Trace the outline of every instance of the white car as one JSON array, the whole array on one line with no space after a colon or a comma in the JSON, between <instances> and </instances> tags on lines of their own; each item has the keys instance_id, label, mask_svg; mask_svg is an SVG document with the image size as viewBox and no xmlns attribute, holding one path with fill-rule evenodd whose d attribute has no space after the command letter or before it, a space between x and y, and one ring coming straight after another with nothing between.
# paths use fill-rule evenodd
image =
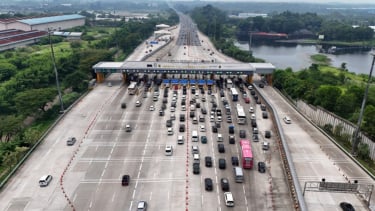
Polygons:
<instances>
[{"instance_id":1,"label":"white car","mask_svg":"<svg viewBox=\"0 0 375 211\"><path fill-rule=\"evenodd\" d=\"M200 132L205 132L206 130L205 131L205 126L204 125L200 125Z\"/></svg>"},{"instance_id":2,"label":"white car","mask_svg":"<svg viewBox=\"0 0 375 211\"><path fill-rule=\"evenodd\" d=\"M167 131L168 135L173 135L173 128L169 127Z\"/></svg>"},{"instance_id":3,"label":"white car","mask_svg":"<svg viewBox=\"0 0 375 211\"><path fill-rule=\"evenodd\" d=\"M250 113L254 113L254 108L252 107L250 107L249 110Z\"/></svg>"},{"instance_id":4,"label":"white car","mask_svg":"<svg viewBox=\"0 0 375 211\"><path fill-rule=\"evenodd\" d=\"M172 156L173 154L173 147L170 145L166 145L165 150L165 155L168 156Z\"/></svg>"},{"instance_id":5,"label":"white car","mask_svg":"<svg viewBox=\"0 0 375 211\"><path fill-rule=\"evenodd\" d=\"M256 119L256 118L255 114L251 114L251 119Z\"/></svg>"},{"instance_id":6,"label":"white car","mask_svg":"<svg viewBox=\"0 0 375 211\"><path fill-rule=\"evenodd\" d=\"M136 101L136 107L140 107L142 104L140 101Z\"/></svg>"},{"instance_id":7,"label":"white car","mask_svg":"<svg viewBox=\"0 0 375 211\"><path fill-rule=\"evenodd\" d=\"M287 116L286 115L283 119L286 124L291 124L291 119Z\"/></svg>"},{"instance_id":8,"label":"white car","mask_svg":"<svg viewBox=\"0 0 375 211\"><path fill-rule=\"evenodd\" d=\"M184 105L182 105L181 108L182 111L186 111L186 106Z\"/></svg>"},{"instance_id":9,"label":"white car","mask_svg":"<svg viewBox=\"0 0 375 211\"><path fill-rule=\"evenodd\" d=\"M152 105L151 104L149 110L152 111L156 110L154 109L156 108Z\"/></svg>"},{"instance_id":10,"label":"white car","mask_svg":"<svg viewBox=\"0 0 375 211\"><path fill-rule=\"evenodd\" d=\"M218 122L221 122L222 121L222 117L220 116L218 116L217 119Z\"/></svg>"}]
</instances>

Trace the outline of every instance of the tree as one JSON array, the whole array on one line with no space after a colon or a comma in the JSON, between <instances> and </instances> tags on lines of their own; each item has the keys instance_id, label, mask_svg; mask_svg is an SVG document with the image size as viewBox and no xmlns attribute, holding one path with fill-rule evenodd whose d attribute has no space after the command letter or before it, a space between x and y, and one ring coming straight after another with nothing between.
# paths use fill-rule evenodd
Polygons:
<instances>
[{"instance_id":1,"label":"tree","mask_svg":"<svg viewBox=\"0 0 375 211\"><path fill-rule=\"evenodd\" d=\"M1 64L0 62L0 82L3 81L10 79L10 77L11 77L16 73L17 67L14 65L10 63L6 62L2 62Z\"/></svg>"},{"instance_id":2,"label":"tree","mask_svg":"<svg viewBox=\"0 0 375 211\"><path fill-rule=\"evenodd\" d=\"M46 107L47 103L52 101L55 97L57 93L56 89L52 88L43 88L39 89L33 89L24 91L16 94L15 98L14 98L17 110L21 112L21 113L25 115L29 115L35 113L38 109L42 111L46 111Z\"/></svg>"},{"instance_id":3,"label":"tree","mask_svg":"<svg viewBox=\"0 0 375 211\"><path fill-rule=\"evenodd\" d=\"M316 92L316 96L315 103L313 104L321 106L328 110L333 112L338 99L341 94L341 89L337 88L339 87L329 85L325 85L318 88L318 89Z\"/></svg>"},{"instance_id":4,"label":"tree","mask_svg":"<svg viewBox=\"0 0 375 211\"><path fill-rule=\"evenodd\" d=\"M22 127L22 123L23 119L22 116L9 115L7 116L1 116L0 119L0 141L9 142L14 135L21 131Z\"/></svg>"},{"instance_id":5,"label":"tree","mask_svg":"<svg viewBox=\"0 0 375 211\"><path fill-rule=\"evenodd\" d=\"M364 118L363 127L362 129L366 131L370 138L374 139L375 137L375 106L371 105L367 105L364 112Z\"/></svg>"}]
</instances>

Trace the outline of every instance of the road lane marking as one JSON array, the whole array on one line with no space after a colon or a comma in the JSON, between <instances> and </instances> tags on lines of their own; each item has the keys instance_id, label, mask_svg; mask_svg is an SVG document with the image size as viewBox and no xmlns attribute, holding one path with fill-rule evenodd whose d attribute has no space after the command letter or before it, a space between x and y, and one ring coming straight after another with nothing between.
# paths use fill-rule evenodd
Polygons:
<instances>
[{"instance_id":1,"label":"road lane marking","mask_svg":"<svg viewBox=\"0 0 375 211\"><path fill-rule=\"evenodd\" d=\"M114 201L116 194L114 191L112 198L112 202L114 202Z\"/></svg>"}]
</instances>

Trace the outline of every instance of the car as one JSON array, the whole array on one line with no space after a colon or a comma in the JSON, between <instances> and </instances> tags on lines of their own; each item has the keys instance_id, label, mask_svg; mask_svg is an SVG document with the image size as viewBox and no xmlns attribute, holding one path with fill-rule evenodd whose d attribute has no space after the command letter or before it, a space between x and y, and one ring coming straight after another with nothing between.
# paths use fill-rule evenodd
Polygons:
<instances>
[{"instance_id":1,"label":"car","mask_svg":"<svg viewBox=\"0 0 375 211\"><path fill-rule=\"evenodd\" d=\"M260 107L262 111L266 111L266 105L265 104L261 104Z\"/></svg>"},{"instance_id":2,"label":"car","mask_svg":"<svg viewBox=\"0 0 375 211\"><path fill-rule=\"evenodd\" d=\"M171 112L175 112L175 107L171 107L170 110Z\"/></svg>"},{"instance_id":3,"label":"car","mask_svg":"<svg viewBox=\"0 0 375 211\"><path fill-rule=\"evenodd\" d=\"M340 204L340 208L341 207L343 211L355 211L354 207L352 206L353 205L347 202L341 202Z\"/></svg>"},{"instance_id":4,"label":"car","mask_svg":"<svg viewBox=\"0 0 375 211\"><path fill-rule=\"evenodd\" d=\"M206 130L204 125L200 125L200 132L205 132Z\"/></svg>"},{"instance_id":5,"label":"car","mask_svg":"<svg viewBox=\"0 0 375 211\"><path fill-rule=\"evenodd\" d=\"M253 127L257 127L257 123L255 119L252 119L251 122L251 126Z\"/></svg>"},{"instance_id":6,"label":"car","mask_svg":"<svg viewBox=\"0 0 375 211\"><path fill-rule=\"evenodd\" d=\"M150 105L149 109L150 111L154 111L155 109L154 105Z\"/></svg>"},{"instance_id":7,"label":"car","mask_svg":"<svg viewBox=\"0 0 375 211\"><path fill-rule=\"evenodd\" d=\"M212 157L210 156L206 156L205 159L205 166L208 167L212 167Z\"/></svg>"},{"instance_id":8,"label":"car","mask_svg":"<svg viewBox=\"0 0 375 211\"><path fill-rule=\"evenodd\" d=\"M252 113L250 118L251 120L255 120L256 118L255 114Z\"/></svg>"},{"instance_id":9,"label":"car","mask_svg":"<svg viewBox=\"0 0 375 211\"><path fill-rule=\"evenodd\" d=\"M224 197L225 205L228 207L234 207L234 201L233 194L230 192L226 192L224 193Z\"/></svg>"},{"instance_id":10,"label":"car","mask_svg":"<svg viewBox=\"0 0 375 211\"><path fill-rule=\"evenodd\" d=\"M175 114L173 112L170 116L170 120L175 120L176 118Z\"/></svg>"},{"instance_id":11,"label":"car","mask_svg":"<svg viewBox=\"0 0 375 211\"><path fill-rule=\"evenodd\" d=\"M126 108L126 103L124 102L122 103L121 104L121 108L124 109Z\"/></svg>"},{"instance_id":12,"label":"car","mask_svg":"<svg viewBox=\"0 0 375 211\"><path fill-rule=\"evenodd\" d=\"M112 87L112 83L110 82L108 82L107 85L108 87Z\"/></svg>"},{"instance_id":13,"label":"car","mask_svg":"<svg viewBox=\"0 0 375 211\"><path fill-rule=\"evenodd\" d=\"M207 137L206 136L202 136L200 137L201 141L202 144L206 144L207 142Z\"/></svg>"},{"instance_id":14,"label":"car","mask_svg":"<svg viewBox=\"0 0 375 211\"><path fill-rule=\"evenodd\" d=\"M269 142L263 142L262 145L262 149L264 150L268 150L269 148Z\"/></svg>"},{"instance_id":15,"label":"car","mask_svg":"<svg viewBox=\"0 0 375 211\"><path fill-rule=\"evenodd\" d=\"M165 154L166 156L170 156L173 155L173 147L170 145L166 145L165 150Z\"/></svg>"},{"instance_id":16,"label":"car","mask_svg":"<svg viewBox=\"0 0 375 211\"><path fill-rule=\"evenodd\" d=\"M166 126L167 128L172 127L172 120L166 120Z\"/></svg>"},{"instance_id":17,"label":"car","mask_svg":"<svg viewBox=\"0 0 375 211\"><path fill-rule=\"evenodd\" d=\"M212 132L214 133L218 133L218 128L216 126L212 126Z\"/></svg>"},{"instance_id":18,"label":"car","mask_svg":"<svg viewBox=\"0 0 375 211\"><path fill-rule=\"evenodd\" d=\"M267 119L268 117L268 113L265 111L263 111L262 114L263 119Z\"/></svg>"},{"instance_id":19,"label":"car","mask_svg":"<svg viewBox=\"0 0 375 211\"><path fill-rule=\"evenodd\" d=\"M74 137L70 137L67 139L67 143L66 141L67 146L71 146L75 144L76 140L76 138Z\"/></svg>"},{"instance_id":20,"label":"car","mask_svg":"<svg viewBox=\"0 0 375 211\"><path fill-rule=\"evenodd\" d=\"M199 154L199 147L197 145L193 145L192 148L192 154Z\"/></svg>"},{"instance_id":21,"label":"car","mask_svg":"<svg viewBox=\"0 0 375 211\"><path fill-rule=\"evenodd\" d=\"M246 104L249 104L250 102L250 98L249 97L245 97L244 100Z\"/></svg>"},{"instance_id":22,"label":"car","mask_svg":"<svg viewBox=\"0 0 375 211\"><path fill-rule=\"evenodd\" d=\"M249 90L253 90L253 86L251 85L249 85L248 88Z\"/></svg>"},{"instance_id":23,"label":"car","mask_svg":"<svg viewBox=\"0 0 375 211\"><path fill-rule=\"evenodd\" d=\"M173 128L171 127L170 126L167 130L167 134L169 135L173 135Z\"/></svg>"},{"instance_id":24,"label":"car","mask_svg":"<svg viewBox=\"0 0 375 211\"><path fill-rule=\"evenodd\" d=\"M213 189L213 183L211 178L205 178L204 182L205 180L205 190L210 191L214 190Z\"/></svg>"},{"instance_id":25,"label":"car","mask_svg":"<svg viewBox=\"0 0 375 211\"><path fill-rule=\"evenodd\" d=\"M181 111L186 111L186 106L184 105L181 106Z\"/></svg>"},{"instance_id":26,"label":"car","mask_svg":"<svg viewBox=\"0 0 375 211\"><path fill-rule=\"evenodd\" d=\"M287 116L286 115L283 119L286 124L291 124L291 119Z\"/></svg>"},{"instance_id":27,"label":"car","mask_svg":"<svg viewBox=\"0 0 375 211\"><path fill-rule=\"evenodd\" d=\"M253 134L252 138L254 142L258 142L259 141L259 137L258 134Z\"/></svg>"},{"instance_id":28,"label":"car","mask_svg":"<svg viewBox=\"0 0 375 211\"><path fill-rule=\"evenodd\" d=\"M234 135L230 135L229 138L229 144L235 144L235 136Z\"/></svg>"},{"instance_id":29,"label":"car","mask_svg":"<svg viewBox=\"0 0 375 211\"><path fill-rule=\"evenodd\" d=\"M253 134L258 134L259 132L259 131L257 127L253 127Z\"/></svg>"},{"instance_id":30,"label":"car","mask_svg":"<svg viewBox=\"0 0 375 211\"><path fill-rule=\"evenodd\" d=\"M136 101L136 107L140 107L142 105L141 101Z\"/></svg>"},{"instance_id":31,"label":"car","mask_svg":"<svg viewBox=\"0 0 375 211\"><path fill-rule=\"evenodd\" d=\"M226 162L224 158L219 158L218 162L219 160L218 164L219 162L219 169L226 169Z\"/></svg>"},{"instance_id":32,"label":"car","mask_svg":"<svg viewBox=\"0 0 375 211\"><path fill-rule=\"evenodd\" d=\"M231 116L227 116L227 123L232 123L232 119Z\"/></svg>"},{"instance_id":33,"label":"car","mask_svg":"<svg viewBox=\"0 0 375 211\"><path fill-rule=\"evenodd\" d=\"M269 130L265 131L265 138L271 138L271 131L267 131Z\"/></svg>"},{"instance_id":34,"label":"car","mask_svg":"<svg viewBox=\"0 0 375 211\"><path fill-rule=\"evenodd\" d=\"M39 186L42 187L47 187L51 181L53 177L51 176L53 175L43 175L39 180Z\"/></svg>"},{"instance_id":35,"label":"car","mask_svg":"<svg viewBox=\"0 0 375 211\"><path fill-rule=\"evenodd\" d=\"M159 112L159 116L164 116L164 110L160 110Z\"/></svg>"},{"instance_id":36,"label":"car","mask_svg":"<svg viewBox=\"0 0 375 211\"><path fill-rule=\"evenodd\" d=\"M229 191L230 187L229 189L229 180L226 178L221 178L220 183L221 183L221 187L223 191Z\"/></svg>"},{"instance_id":37,"label":"car","mask_svg":"<svg viewBox=\"0 0 375 211\"><path fill-rule=\"evenodd\" d=\"M121 182L122 186L128 186L130 181L130 176L128 175L123 175L122 177L122 181Z\"/></svg>"},{"instance_id":38,"label":"car","mask_svg":"<svg viewBox=\"0 0 375 211\"><path fill-rule=\"evenodd\" d=\"M125 131L127 132L131 132L132 130L131 126L129 125L131 124L127 124L125 127Z\"/></svg>"},{"instance_id":39,"label":"car","mask_svg":"<svg viewBox=\"0 0 375 211\"><path fill-rule=\"evenodd\" d=\"M240 130L239 133L239 137L242 138L246 138L246 131L244 130Z\"/></svg>"},{"instance_id":40,"label":"car","mask_svg":"<svg viewBox=\"0 0 375 211\"><path fill-rule=\"evenodd\" d=\"M193 163L193 174L199 174L200 172L200 164L198 163Z\"/></svg>"},{"instance_id":41,"label":"car","mask_svg":"<svg viewBox=\"0 0 375 211\"><path fill-rule=\"evenodd\" d=\"M147 202L145 201L139 201L137 207L137 211L146 211L147 209Z\"/></svg>"},{"instance_id":42,"label":"car","mask_svg":"<svg viewBox=\"0 0 375 211\"><path fill-rule=\"evenodd\" d=\"M224 144L218 144L218 152L221 153L225 153L225 149Z\"/></svg>"},{"instance_id":43,"label":"car","mask_svg":"<svg viewBox=\"0 0 375 211\"><path fill-rule=\"evenodd\" d=\"M254 108L252 107L249 108L249 113L254 113Z\"/></svg>"},{"instance_id":44,"label":"car","mask_svg":"<svg viewBox=\"0 0 375 211\"><path fill-rule=\"evenodd\" d=\"M264 84L262 83L260 83L259 86L260 88L264 88Z\"/></svg>"},{"instance_id":45,"label":"car","mask_svg":"<svg viewBox=\"0 0 375 211\"><path fill-rule=\"evenodd\" d=\"M258 161L258 171L261 173L265 173L266 169L266 167L265 163L260 161L259 163Z\"/></svg>"},{"instance_id":46,"label":"car","mask_svg":"<svg viewBox=\"0 0 375 211\"><path fill-rule=\"evenodd\" d=\"M218 122L221 122L222 121L222 117L220 116L218 116L217 119Z\"/></svg>"},{"instance_id":47,"label":"car","mask_svg":"<svg viewBox=\"0 0 375 211\"><path fill-rule=\"evenodd\" d=\"M185 132L185 125L184 124L180 124L179 127L179 132Z\"/></svg>"},{"instance_id":48,"label":"car","mask_svg":"<svg viewBox=\"0 0 375 211\"><path fill-rule=\"evenodd\" d=\"M239 166L239 160L237 156L232 156L231 159L232 165L235 166Z\"/></svg>"},{"instance_id":49,"label":"car","mask_svg":"<svg viewBox=\"0 0 375 211\"><path fill-rule=\"evenodd\" d=\"M207 109L205 108L201 108L201 113L203 114L207 114Z\"/></svg>"},{"instance_id":50,"label":"car","mask_svg":"<svg viewBox=\"0 0 375 211\"><path fill-rule=\"evenodd\" d=\"M184 144L184 136L183 135L179 135L177 141L178 144Z\"/></svg>"}]
</instances>

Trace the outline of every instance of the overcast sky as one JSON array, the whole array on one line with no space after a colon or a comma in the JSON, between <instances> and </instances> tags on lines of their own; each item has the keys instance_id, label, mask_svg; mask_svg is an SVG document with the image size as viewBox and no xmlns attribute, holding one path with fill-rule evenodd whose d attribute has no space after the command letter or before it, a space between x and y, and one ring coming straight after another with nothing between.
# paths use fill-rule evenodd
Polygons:
<instances>
[{"instance_id":1,"label":"overcast sky","mask_svg":"<svg viewBox=\"0 0 375 211\"><path fill-rule=\"evenodd\" d=\"M303 2L312 3L342 3L359 4L363 3L374 4L375 6L375 0L232 0L234 1L226 0L201 0L204 1L226 1L233 2L237 1L250 2L282 2L299 3Z\"/></svg>"}]
</instances>

